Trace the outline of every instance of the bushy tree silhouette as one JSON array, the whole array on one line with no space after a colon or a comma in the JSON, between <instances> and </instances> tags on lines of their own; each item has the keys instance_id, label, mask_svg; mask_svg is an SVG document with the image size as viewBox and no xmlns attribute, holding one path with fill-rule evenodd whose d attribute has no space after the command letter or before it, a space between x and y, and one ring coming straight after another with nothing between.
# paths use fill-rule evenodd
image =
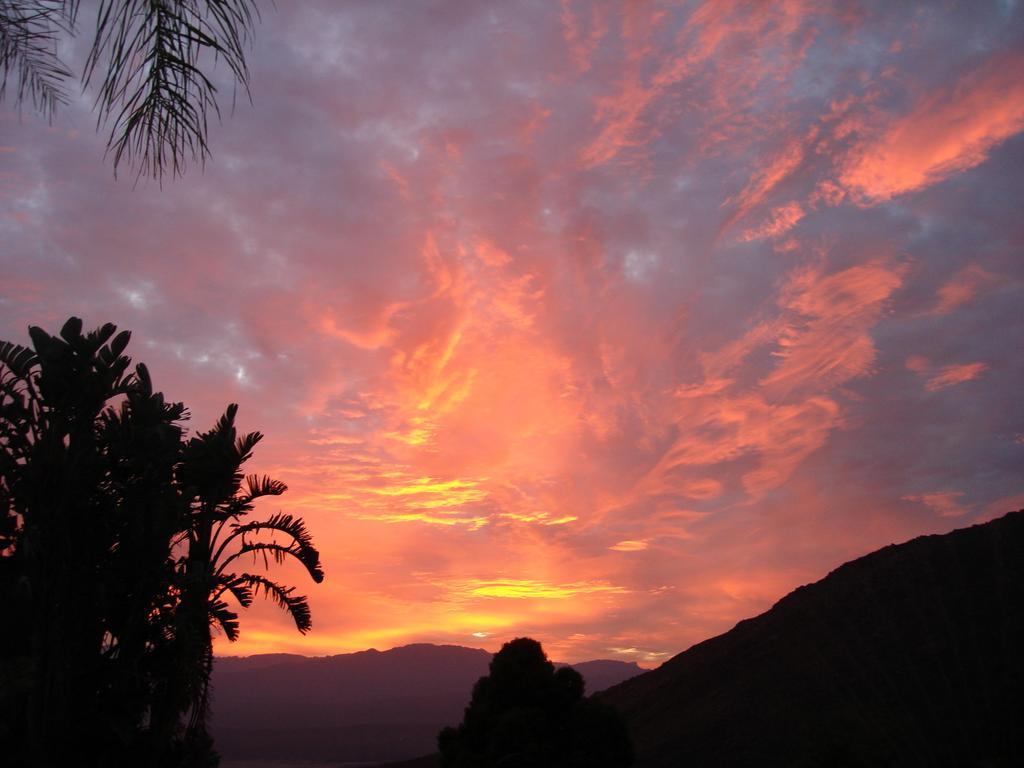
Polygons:
<instances>
[{"instance_id":1,"label":"bushy tree silhouette","mask_svg":"<svg viewBox=\"0 0 1024 768\"><path fill-rule=\"evenodd\" d=\"M529 638L518 638L505 644L490 662L489 674L476 682L462 722L457 728L447 727L438 736L442 767L449 768L623 768L632 764L632 748L625 725L615 710L595 700L586 698L583 677L570 667L555 669L538 642Z\"/></svg>"},{"instance_id":2,"label":"bushy tree silhouette","mask_svg":"<svg viewBox=\"0 0 1024 768\"><path fill-rule=\"evenodd\" d=\"M147 369L123 355L130 336L109 324L87 334L73 317L56 337L31 327L32 349L0 341L0 599L0 732L5 764L38 766L201 765L217 761L205 728L211 653L210 624L222 626L232 640L238 635L237 618L223 598L230 595L245 607L261 588L291 612L301 632L311 627L306 599L260 575L230 572L226 567L247 555L299 559L317 582L323 579L317 552L301 520L278 514L263 522L243 522L257 496L281 494L285 485L267 478L242 478L241 467L260 438L259 433L236 437L233 405L212 431L183 440L184 407L154 392ZM267 532L284 537L256 540Z\"/></svg>"},{"instance_id":3,"label":"bushy tree silhouette","mask_svg":"<svg viewBox=\"0 0 1024 768\"><path fill-rule=\"evenodd\" d=\"M80 321L72 318L56 338L37 328L30 329L34 351L5 342L0 347L0 498L10 537L5 553L12 588L28 605L20 626L8 626L7 632L24 634L28 680L26 725L30 763L47 766L70 764L72 743L75 755L103 755L121 745L126 752L138 747L135 728L143 719L154 654L161 635L160 620L167 605L169 580L173 570L168 542L179 525L173 472L185 409L153 392L144 365L129 373L130 360L122 354L130 336L110 325L83 335Z\"/></svg>"}]
</instances>

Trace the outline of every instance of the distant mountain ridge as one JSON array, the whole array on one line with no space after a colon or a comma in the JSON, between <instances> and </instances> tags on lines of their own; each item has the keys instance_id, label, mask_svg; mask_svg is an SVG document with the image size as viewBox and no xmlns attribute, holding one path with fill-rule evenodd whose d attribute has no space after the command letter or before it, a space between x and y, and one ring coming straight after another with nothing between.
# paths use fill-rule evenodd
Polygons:
<instances>
[{"instance_id":1,"label":"distant mountain ridge","mask_svg":"<svg viewBox=\"0 0 1024 768\"><path fill-rule=\"evenodd\" d=\"M336 761L343 762L399 760L434 751L439 729L460 721L474 682L486 673L492 654L486 650L447 645L414 644L385 651L372 650L326 657L271 654L246 657L218 657L214 663L212 729L218 751L227 758ZM573 665L586 679L588 692L598 691L643 672L635 663L600 659Z\"/></svg>"},{"instance_id":2,"label":"distant mountain ridge","mask_svg":"<svg viewBox=\"0 0 1024 768\"><path fill-rule=\"evenodd\" d=\"M630 724L639 768L676 768L680 766L1024 766L1024 509L992 521L939 536L926 536L885 548L841 566L819 582L794 590L763 615L740 622L733 630L689 648L658 668L606 690L599 698L619 708Z\"/></svg>"}]
</instances>

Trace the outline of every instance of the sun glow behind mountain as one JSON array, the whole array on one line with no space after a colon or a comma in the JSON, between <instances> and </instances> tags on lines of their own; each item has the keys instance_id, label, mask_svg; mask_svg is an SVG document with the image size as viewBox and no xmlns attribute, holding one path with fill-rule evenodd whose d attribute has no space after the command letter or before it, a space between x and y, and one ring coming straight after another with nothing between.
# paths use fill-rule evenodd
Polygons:
<instances>
[{"instance_id":1,"label":"sun glow behind mountain","mask_svg":"<svg viewBox=\"0 0 1024 768\"><path fill-rule=\"evenodd\" d=\"M71 313L134 330L133 352L169 397L188 402L201 429L230 401L240 402L242 425L268 434L252 465L290 484L274 507L305 516L324 555L327 582L310 586L315 630L302 638L270 607L251 610L238 643L219 651L331 653L423 641L487 645L528 633L566 662L611 655L649 665L766 607L790 589L889 541L952 528L1023 506L1024 413L1020 404L1024 224L1019 215L1024 159L1024 20L1017 4L993 2L953 8L877 3L638 4L565 2L427 5L302 3L267 12L252 53L254 109L241 108L214 134L211 166L162 190L111 181L86 104L70 104L51 129L9 110L2 113L2 338L22 339L27 323L55 326Z\"/></svg>"}]
</instances>

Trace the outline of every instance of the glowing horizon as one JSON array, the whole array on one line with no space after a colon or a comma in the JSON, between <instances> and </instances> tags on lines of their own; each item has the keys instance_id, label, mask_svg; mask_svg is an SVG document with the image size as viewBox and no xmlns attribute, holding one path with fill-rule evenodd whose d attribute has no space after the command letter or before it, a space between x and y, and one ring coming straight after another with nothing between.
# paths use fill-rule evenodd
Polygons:
<instances>
[{"instance_id":1,"label":"glowing horizon","mask_svg":"<svg viewBox=\"0 0 1024 768\"><path fill-rule=\"evenodd\" d=\"M303 515L322 553L327 579L317 586L290 569L281 576L311 598L314 630L303 637L270 605L244 612L238 643L216 642L220 655L281 651L321 655L429 641L495 649L514 636L532 635L559 661L617 657L650 666L765 609L792 589L885 544L968 525L1024 506L1024 412L1016 389L1024 376L1024 222L1024 12L1012 1L951 8L803 2L665 5L566 1L560 4L380 5L313 3L267 11L250 54L254 107L240 107L212 132L212 162L165 187L112 180L86 97L61 110L54 124L2 107L0 338L23 342L30 322L54 330L73 313L91 327L110 321L134 332L129 354L150 366L156 387L191 407L193 429L206 429L229 402L240 402L240 426L267 434L249 466L286 482L290 491L261 509Z\"/></svg>"}]
</instances>

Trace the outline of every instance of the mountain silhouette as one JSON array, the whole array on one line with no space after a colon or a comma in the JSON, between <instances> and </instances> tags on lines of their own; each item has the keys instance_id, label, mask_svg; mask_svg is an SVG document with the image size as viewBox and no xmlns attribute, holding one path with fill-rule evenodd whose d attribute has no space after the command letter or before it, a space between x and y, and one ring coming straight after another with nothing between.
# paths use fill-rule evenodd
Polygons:
<instances>
[{"instance_id":1,"label":"mountain silhouette","mask_svg":"<svg viewBox=\"0 0 1024 768\"><path fill-rule=\"evenodd\" d=\"M243 657L219 657L214 661L212 731L218 751L228 759L314 760L348 762L402 760L436 750L439 729L460 720L474 683L487 672L492 653L465 647L416 644L381 652L374 650L324 657L272 654ZM635 663L599 659L573 665L586 680L588 692L600 690L642 672Z\"/></svg>"},{"instance_id":2,"label":"mountain silhouette","mask_svg":"<svg viewBox=\"0 0 1024 768\"><path fill-rule=\"evenodd\" d=\"M889 546L840 567L818 582L795 590L762 615L739 623L733 630L689 648L657 668L605 691L599 698L619 709L629 722L638 768L701 766L1024 766L1024 509L984 524Z\"/></svg>"}]
</instances>

